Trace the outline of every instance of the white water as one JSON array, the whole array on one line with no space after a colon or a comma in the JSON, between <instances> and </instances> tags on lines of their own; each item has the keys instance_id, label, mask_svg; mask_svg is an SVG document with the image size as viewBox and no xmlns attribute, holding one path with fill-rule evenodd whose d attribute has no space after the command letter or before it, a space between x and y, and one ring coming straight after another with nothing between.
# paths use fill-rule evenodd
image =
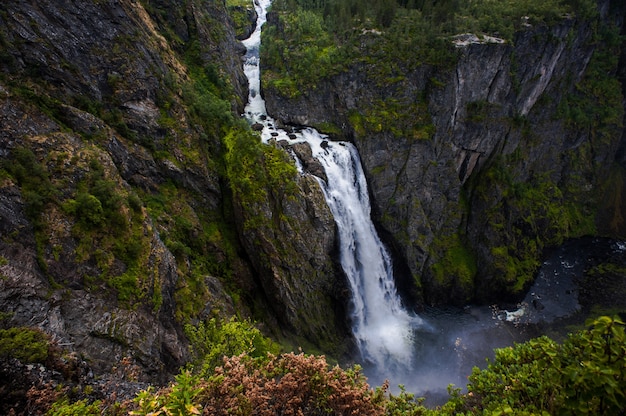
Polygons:
<instances>
[{"instance_id":1,"label":"white water","mask_svg":"<svg viewBox=\"0 0 626 416\"><path fill-rule=\"evenodd\" d=\"M357 151L351 143L328 141L326 137L312 128L289 134L284 130L276 128L274 120L267 116L265 103L260 93L259 45L261 29L266 20L266 11L272 0L254 0L258 16L256 31L243 43L247 49L244 71L249 81L249 98L244 115L252 123L263 124L262 139L266 144L271 138L293 142L308 142L314 155L324 167L328 181L319 180L338 228L341 264L350 284L352 293L351 306L351 316L353 333L361 354L362 364L373 368L378 377L389 377L400 369L407 370L411 368L413 357L413 335L415 329L423 324L419 317L409 313L403 308L394 283L391 259L380 240L370 217L370 206L366 182Z\"/></svg>"}]
</instances>

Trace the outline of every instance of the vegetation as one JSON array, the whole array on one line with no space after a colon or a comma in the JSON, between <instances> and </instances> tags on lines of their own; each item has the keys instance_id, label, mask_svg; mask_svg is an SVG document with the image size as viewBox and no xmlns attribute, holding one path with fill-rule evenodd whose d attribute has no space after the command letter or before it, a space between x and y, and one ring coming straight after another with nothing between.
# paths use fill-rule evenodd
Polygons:
<instances>
[{"instance_id":1,"label":"vegetation","mask_svg":"<svg viewBox=\"0 0 626 416\"><path fill-rule=\"evenodd\" d=\"M254 5L249 0L227 0L226 4L229 14L233 20L236 37L239 39L244 39L254 27L255 22L254 17Z\"/></svg>"},{"instance_id":2,"label":"vegetation","mask_svg":"<svg viewBox=\"0 0 626 416\"><path fill-rule=\"evenodd\" d=\"M270 203L277 218L282 214L281 206L283 198L294 197L297 187L295 180L297 176L297 169L284 151L272 145L268 146L262 144L257 135L253 134L249 129L236 128L223 138L223 142L226 149L225 155L226 171L235 200L243 209L247 216L243 225L246 228L272 227L271 217L262 208Z\"/></svg>"},{"instance_id":3,"label":"vegetation","mask_svg":"<svg viewBox=\"0 0 626 416\"><path fill-rule=\"evenodd\" d=\"M437 250L443 249L445 252L440 262L435 263L431 266L432 272L436 280L437 285L447 292L452 292L452 286L455 286L455 292L462 293L464 296L463 302L469 301L474 294L474 278L476 277L478 270L475 257L469 248L461 240L459 234L455 234L449 237L440 239L434 243L432 249Z\"/></svg>"},{"instance_id":4,"label":"vegetation","mask_svg":"<svg viewBox=\"0 0 626 416\"><path fill-rule=\"evenodd\" d=\"M474 191L479 198L484 201L491 200L495 193L502 195L485 213L490 228L498 231L490 243L493 268L503 291L507 293L520 293L532 282L543 248L560 245L564 239L594 234L595 229L593 208L580 195L583 189L575 189L573 194L568 194L551 178L550 173L538 174L526 180L516 179L510 163L504 158L493 163L490 167L483 172ZM518 156L510 155L512 159Z\"/></svg>"},{"instance_id":5,"label":"vegetation","mask_svg":"<svg viewBox=\"0 0 626 416\"><path fill-rule=\"evenodd\" d=\"M49 351L49 341L47 336L39 330L25 327L12 327L7 329L0 329L0 359L14 358L25 363L44 363L48 357Z\"/></svg>"},{"instance_id":6,"label":"vegetation","mask_svg":"<svg viewBox=\"0 0 626 416\"><path fill-rule=\"evenodd\" d=\"M223 363L224 358L243 354L253 359L261 359L266 357L268 353L278 354L280 347L264 335L249 321L242 321L232 318L226 321L219 321L214 317L205 322L201 322L196 326L188 324L184 327L191 344L191 351L194 358L193 363L193 372L205 377L212 375L216 368Z\"/></svg>"},{"instance_id":7,"label":"vegetation","mask_svg":"<svg viewBox=\"0 0 626 416\"><path fill-rule=\"evenodd\" d=\"M146 188L129 187L100 159L102 135L80 134L85 140L82 156L63 156L53 151L37 155L26 146L12 148L10 162L2 163L0 175L19 186L28 217L35 229L40 265L68 253L47 238L54 223L43 214L60 213L70 220L73 261L97 269L98 276L81 276L88 291L108 287L126 308L147 302L156 314L162 303L160 283L153 259L161 256L152 243L152 223L177 262L176 316L180 322L191 322L207 304L206 275L218 276L234 291L233 266L238 245L231 221L230 197L245 213L247 228L276 226L266 212L281 217L281 202L296 195L296 169L281 148L261 145L256 135L232 114L233 93L219 66L212 64L196 32L188 42L177 41L188 78L179 87L164 73L159 94L159 132L153 136L133 130L125 118L116 94L127 88L125 75L110 73L104 78L112 93L101 103L77 96L67 101L99 117L122 136L147 148L155 160L208 177L215 174L224 190L223 206L207 208L199 191L175 178L176 174ZM418 415L425 414L623 414L626 386L626 342L622 320L602 317L560 345L544 337L500 351L487 369L472 372L466 394L454 390L449 402L438 409L425 409L420 399L405 392L390 395L387 385L372 390L357 366L346 370L329 364L323 356L283 353L249 321L210 319L196 326L185 326L195 360L166 388L141 392L133 404L112 404L113 398L91 400L63 397L47 409L49 415L112 414L125 405L134 414L357 414ZM346 0L277 0L274 7L280 22L266 31L262 58L269 67L263 83L291 98L353 65L361 65L375 83L393 88L418 64L449 67L456 57L447 36L464 31L491 33L513 42L513 32L527 24L553 23L567 13L589 16L596 10L591 0L458 1L378 0L369 3ZM493 246L492 254L506 284L518 291L527 284L541 248L593 229L587 207L564 197L570 190L547 175L535 175L529 183L517 181L504 160L495 162L485 173L487 181L476 192L487 196L489 186L502 187L503 200L489 212L492 224L514 243ZM619 123L617 85L606 75L615 63L598 54L590 64L591 74L565 102L561 113L571 127L603 132ZM432 138L433 126L423 100L419 97L410 103L389 99L377 101L349 118L356 132L382 132L419 141ZM0 329L0 359L44 363L50 351L48 338L38 330L27 328ZM464 288L470 288L477 270L476 261L458 234L441 243L450 249L432 269L439 281L453 273ZM15 85L11 91L65 127L61 101ZM471 121L482 122L490 110L482 101L468 105ZM118 45L134 43L134 37L118 38ZM220 38L219 24L206 24ZM528 237L546 231L546 241ZM594 150L582 149L580 159ZM9 45L3 35L0 45ZM0 256L0 266L9 262Z\"/></svg>"},{"instance_id":8,"label":"vegetation","mask_svg":"<svg viewBox=\"0 0 626 416\"><path fill-rule=\"evenodd\" d=\"M611 25L601 26L596 39L602 42L602 47L597 49L588 65L584 78L576 87L576 91L566 97L559 105L560 114L574 130L592 132L597 135L597 145L605 143L606 139L616 127L621 127L623 114L621 87L620 83L612 74L618 63L619 55L619 50L622 40L618 32L618 28Z\"/></svg>"},{"instance_id":9,"label":"vegetation","mask_svg":"<svg viewBox=\"0 0 626 416\"><path fill-rule=\"evenodd\" d=\"M226 415L258 415L299 414L308 416L359 414L400 416L495 415L618 415L626 412L626 344L625 323L618 317L602 316L588 323L587 328L571 334L560 344L544 336L513 346L496 350L495 358L483 369L474 368L468 379L466 393L451 387L448 402L435 408L424 408L423 400L403 389L396 395L389 392L387 383L377 388L371 388L358 366L347 369L329 365L324 356L289 353L253 357L244 353L225 358L215 370L202 376L189 370L182 371L170 385L159 390L150 388L139 393L132 404L116 405L109 403L78 401L70 403L63 397L53 405L50 415L73 415L80 411L96 413L98 406L102 414L116 414L123 409L133 415L188 415L197 414ZM240 336L251 330L247 324L235 331Z\"/></svg>"},{"instance_id":10,"label":"vegetation","mask_svg":"<svg viewBox=\"0 0 626 416\"><path fill-rule=\"evenodd\" d=\"M43 225L40 215L47 204L56 200L58 191L50 180L48 172L39 162L37 158L30 149L23 147L19 147L13 150L13 157L11 162L7 161L3 164L2 168L20 185L25 204L26 213L36 230L42 229Z\"/></svg>"},{"instance_id":11,"label":"vegetation","mask_svg":"<svg viewBox=\"0 0 626 416\"><path fill-rule=\"evenodd\" d=\"M364 64L371 70L374 80L385 85L393 85L393 80L421 64L448 67L455 62L455 51L448 37L461 33L487 34L513 41L514 33L528 25L551 24L570 14L591 19L596 13L595 1L589 0L509 0L503 1L483 0L468 2L449 0L436 2L420 0L378 0L366 3L353 0L275 0L271 10L279 16L280 24L268 26L263 33L262 62L267 69L263 72L263 85L274 89L286 97L293 97L309 89L314 89L319 79L333 76L349 67Z\"/></svg>"},{"instance_id":12,"label":"vegetation","mask_svg":"<svg viewBox=\"0 0 626 416\"><path fill-rule=\"evenodd\" d=\"M611 318L604 316L590 323L587 329L571 335L560 345L546 337L541 337L513 347L496 350L496 359L484 370L475 369L469 379L468 392L457 400L453 409L471 414L578 414L613 415L623 414L626 409L624 400L626 396L626 337L624 331L624 322L618 317Z\"/></svg>"}]
</instances>

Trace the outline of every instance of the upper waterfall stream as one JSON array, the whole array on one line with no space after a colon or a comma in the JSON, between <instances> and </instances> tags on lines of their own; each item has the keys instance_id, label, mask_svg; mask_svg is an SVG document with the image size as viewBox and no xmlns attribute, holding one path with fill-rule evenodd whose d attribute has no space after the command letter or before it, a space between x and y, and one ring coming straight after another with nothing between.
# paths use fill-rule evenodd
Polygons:
<instances>
[{"instance_id":1,"label":"upper waterfall stream","mask_svg":"<svg viewBox=\"0 0 626 416\"><path fill-rule=\"evenodd\" d=\"M412 361L414 328L422 325L421 318L407 312L401 304L394 281L391 259L377 234L370 216L370 207L367 185L356 148L350 143L328 141L324 135L311 128L289 133L276 127L274 120L267 115L264 101L260 93L259 47L261 29L266 19L266 8L271 4L269 0L254 1L258 17L255 31L244 43L247 49L244 66L244 71L249 81L249 99L245 111L245 117L252 123L263 124L262 139L266 143L271 139L288 141L290 143L307 142L311 148L314 155L324 167L328 181L318 179L338 228L341 264L349 281L352 294L351 305L351 316L353 333L364 363L372 366L378 371L400 367L410 368Z\"/></svg>"}]
</instances>

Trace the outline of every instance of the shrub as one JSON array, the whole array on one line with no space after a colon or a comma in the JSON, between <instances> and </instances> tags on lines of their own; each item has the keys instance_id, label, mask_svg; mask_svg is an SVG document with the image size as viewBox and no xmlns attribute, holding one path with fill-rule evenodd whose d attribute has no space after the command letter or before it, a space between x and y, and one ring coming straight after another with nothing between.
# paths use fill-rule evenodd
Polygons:
<instances>
[{"instance_id":1,"label":"shrub","mask_svg":"<svg viewBox=\"0 0 626 416\"><path fill-rule=\"evenodd\" d=\"M197 372L204 376L211 375L216 367L222 364L224 357L245 354L254 358L261 358L266 356L268 352L278 353L279 346L267 338L248 320L240 321L234 318L220 323L215 317L196 326L186 325L185 331L190 340L192 353L194 357L194 363Z\"/></svg>"},{"instance_id":2,"label":"shrub","mask_svg":"<svg viewBox=\"0 0 626 416\"><path fill-rule=\"evenodd\" d=\"M102 414L101 403L100 401L96 401L90 404L84 400L80 400L74 403L70 404L66 397L58 402L54 403L50 409L46 414L48 416L98 416Z\"/></svg>"},{"instance_id":3,"label":"shrub","mask_svg":"<svg viewBox=\"0 0 626 416\"><path fill-rule=\"evenodd\" d=\"M475 413L502 414L516 409L517 415L530 413L616 415L626 412L626 339L623 321L617 317L611 318L604 316L590 323L588 329L572 335L560 345L545 336L509 348L497 349L495 360L484 370L474 369L469 379L468 393L462 396L455 411L463 410Z\"/></svg>"},{"instance_id":4,"label":"shrub","mask_svg":"<svg viewBox=\"0 0 626 416\"><path fill-rule=\"evenodd\" d=\"M77 195L75 202L75 213L79 222L86 226L99 226L104 221L104 213L102 205L99 199L95 196L86 192L82 192Z\"/></svg>"},{"instance_id":5,"label":"shrub","mask_svg":"<svg viewBox=\"0 0 626 416\"><path fill-rule=\"evenodd\" d=\"M215 374L207 379L200 379L187 372L181 373L170 387L156 392L149 390L140 393L135 401L137 408L131 415L181 414L207 414L215 416L226 415L309 415L314 416L337 415L383 415L385 410L380 395L370 389L358 367L344 370L337 366L330 368L323 356L290 353L277 356L269 354L264 361L256 360L244 354L225 359L223 366L217 368Z\"/></svg>"},{"instance_id":6,"label":"shrub","mask_svg":"<svg viewBox=\"0 0 626 416\"><path fill-rule=\"evenodd\" d=\"M214 415L227 415L239 412L254 415L297 414L308 415L341 415L358 414L374 416L383 414L384 408L374 401L375 395L366 382L358 367L347 370L343 370L337 366L330 368L323 356L296 354L292 352L278 356L269 356L269 360L265 365L258 367L255 361L244 355L232 357L224 361L224 365L216 369L216 373L203 384L199 398L206 413Z\"/></svg>"},{"instance_id":7,"label":"shrub","mask_svg":"<svg viewBox=\"0 0 626 416\"><path fill-rule=\"evenodd\" d=\"M0 329L0 357L11 358L15 358L26 363L42 363L48 358L49 348L49 343L45 334L39 330L25 327L13 327L8 329Z\"/></svg>"}]
</instances>

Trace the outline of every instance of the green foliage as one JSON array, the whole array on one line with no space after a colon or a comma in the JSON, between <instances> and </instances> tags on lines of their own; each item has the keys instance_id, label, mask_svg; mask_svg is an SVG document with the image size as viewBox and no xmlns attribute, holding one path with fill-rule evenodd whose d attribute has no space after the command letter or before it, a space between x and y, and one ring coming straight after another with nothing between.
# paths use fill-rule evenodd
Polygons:
<instances>
[{"instance_id":1,"label":"green foliage","mask_svg":"<svg viewBox=\"0 0 626 416\"><path fill-rule=\"evenodd\" d=\"M223 140L226 150L225 158L226 162L226 172L229 179L231 188L234 194L250 205L266 198L266 190L262 185L264 174L261 163L263 150L259 139L250 132L243 130L239 130L233 129Z\"/></svg>"},{"instance_id":2,"label":"green foliage","mask_svg":"<svg viewBox=\"0 0 626 416\"><path fill-rule=\"evenodd\" d=\"M26 363L43 363L48 358L49 350L49 342L47 336L39 330L25 327L13 327L8 329L0 329L0 357L5 358L14 358Z\"/></svg>"},{"instance_id":3,"label":"green foliage","mask_svg":"<svg viewBox=\"0 0 626 416\"><path fill-rule=\"evenodd\" d=\"M226 165L226 173L236 202L241 205L247 216L243 227L252 228L267 226L271 226L271 218L266 217L266 212L261 208L267 204L271 204L276 214L281 215L281 205L284 198L294 197L298 188L295 180L297 176L297 170L294 163L284 151L272 145L263 145L257 136L248 129L235 128L222 140L226 149L225 159Z\"/></svg>"},{"instance_id":4,"label":"green foliage","mask_svg":"<svg viewBox=\"0 0 626 416\"><path fill-rule=\"evenodd\" d=\"M103 409L101 409L101 402L97 401L90 403L85 400L80 400L70 404L66 398L54 403L46 414L48 416L99 416L103 414Z\"/></svg>"},{"instance_id":5,"label":"green foliage","mask_svg":"<svg viewBox=\"0 0 626 416\"><path fill-rule=\"evenodd\" d=\"M486 212L487 225L492 232L491 251L492 261L501 289L509 293L519 293L532 281L542 251L545 247L558 245L568 238L578 237L594 233L594 210L581 188L563 190L551 177L551 172L536 175L526 180L517 179L506 158L496 160L483 172L475 189L475 195L484 200L496 201Z\"/></svg>"},{"instance_id":6,"label":"green foliage","mask_svg":"<svg viewBox=\"0 0 626 416\"><path fill-rule=\"evenodd\" d=\"M626 340L623 321L617 317L611 318L604 316L590 323L588 329L572 335L560 345L546 337L541 337L516 346L497 350L495 360L484 370L474 369L469 379L468 392L455 400L456 412L465 411L472 414L573 414L616 415L625 412L626 386Z\"/></svg>"},{"instance_id":7,"label":"green foliage","mask_svg":"<svg viewBox=\"0 0 626 416\"><path fill-rule=\"evenodd\" d=\"M312 87L318 79L330 76L339 72L343 69L343 61L340 56L331 36L323 27L323 20L320 15L314 12L298 8L291 13L282 14L280 32L276 26L267 26L262 33L264 46L261 50L261 58L265 66L271 69L262 71L263 85L269 88L273 88L286 97L295 98L300 94L300 88L303 82ZM266 39L272 41L265 44Z\"/></svg>"},{"instance_id":8,"label":"green foliage","mask_svg":"<svg viewBox=\"0 0 626 416\"><path fill-rule=\"evenodd\" d=\"M111 179L107 179L103 165L94 157L89 163L89 169L83 181L79 182L76 198L67 200L63 205L64 210L69 214L75 215L78 222L85 230L98 229L106 227L108 232L118 235L127 232L127 222L124 216L120 211L125 201L120 194L117 183Z\"/></svg>"},{"instance_id":9,"label":"green foliage","mask_svg":"<svg viewBox=\"0 0 626 416\"><path fill-rule=\"evenodd\" d=\"M207 75L203 73L203 76L191 83L187 84L183 87L183 99L188 103L188 107L193 115L205 126L207 132L219 132L233 123L233 115L228 101L222 99L214 92L215 88L211 84Z\"/></svg>"},{"instance_id":10,"label":"green foliage","mask_svg":"<svg viewBox=\"0 0 626 416\"><path fill-rule=\"evenodd\" d=\"M515 31L521 29L524 22L532 25L547 24L552 24L563 18L562 17L573 9L560 0L505 0L501 1L489 0L481 0L483 1L468 2L462 11L463 18L462 22L463 32L489 33L511 41Z\"/></svg>"},{"instance_id":11,"label":"green foliage","mask_svg":"<svg viewBox=\"0 0 626 416\"><path fill-rule=\"evenodd\" d=\"M385 409L385 415L390 416L417 416L426 415L431 413L428 409L423 406L424 398L416 397L415 394L407 392L404 386L400 385L400 392L396 395L388 393L385 398L387 387L386 383L382 388L377 388L376 393L380 396L380 400L384 403Z\"/></svg>"},{"instance_id":12,"label":"green foliage","mask_svg":"<svg viewBox=\"0 0 626 416\"><path fill-rule=\"evenodd\" d=\"M98 198L91 194L84 192L78 194L73 208L72 206L71 208L81 223L87 227L92 226L98 226L102 224L104 220L102 204Z\"/></svg>"},{"instance_id":13,"label":"green foliage","mask_svg":"<svg viewBox=\"0 0 626 416\"><path fill-rule=\"evenodd\" d=\"M389 132L395 137L411 140L427 140L431 138L434 133L434 127L425 103L420 101L416 101L408 103L404 103L394 99L390 99L383 101L378 101L368 108L360 108L361 112L352 112L349 118L352 126L357 134L362 135L373 133Z\"/></svg>"},{"instance_id":14,"label":"green foliage","mask_svg":"<svg viewBox=\"0 0 626 416\"><path fill-rule=\"evenodd\" d=\"M142 194L147 212L153 220L160 224L160 238L175 257L179 271L183 277L178 281L175 297L177 309L176 315L180 322L189 322L205 307L209 294L205 282L206 275L215 276L228 283L232 276L232 262L236 256L235 228L207 207L192 206L194 199L199 197L192 192L179 186L171 180L160 185L157 192Z\"/></svg>"},{"instance_id":15,"label":"green foliage","mask_svg":"<svg viewBox=\"0 0 626 416\"><path fill-rule=\"evenodd\" d=\"M303 91L314 89L318 81L360 64L365 64L377 84L390 85L398 77L420 65L426 64L449 68L456 60L456 52L448 36L469 32L494 35L512 42L515 31L522 30L528 25L554 24L570 13L590 20L598 14L594 0L476 0L469 2L454 0L437 1L411 0L377 0L365 3L354 0L275 0L271 10L279 15L279 24L270 24L264 29L261 54L264 65L263 86L274 89L286 97L294 98Z\"/></svg>"},{"instance_id":16,"label":"green foliage","mask_svg":"<svg viewBox=\"0 0 626 416\"><path fill-rule=\"evenodd\" d=\"M22 196L26 205L26 213L36 229L40 229L43 225L40 217L46 205L56 200L58 195L58 191L50 179L47 170L39 161L35 155L29 148L22 147L13 148L10 162L7 160L2 167L16 180L22 191Z\"/></svg>"},{"instance_id":17,"label":"green foliage","mask_svg":"<svg viewBox=\"0 0 626 416\"><path fill-rule=\"evenodd\" d=\"M251 17L255 16L252 12L254 11L253 4L247 0L228 0L225 2L229 14L233 21L236 37L242 40L249 30L254 28L254 21Z\"/></svg>"},{"instance_id":18,"label":"green foliage","mask_svg":"<svg viewBox=\"0 0 626 416\"><path fill-rule=\"evenodd\" d=\"M594 144L598 146L606 145L608 139L616 134L622 126L623 112L621 86L617 78L613 76L617 68L621 42L618 28L611 25L602 25L598 34L599 44L591 58L582 81L576 85L576 91L566 97L559 105L559 113L572 129L591 132L597 136Z\"/></svg>"},{"instance_id":19,"label":"green foliage","mask_svg":"<svg viewBox=\"0 0 626 416\"><path fill-rule=\"evenodd\" d=\"M570 335L560 344L544 336L511 347L496 349L494 358L485 369L474 368L469 378L466 393L449 386L449 401L434 409L424 408L423 399L407 392L401 385L399 394L388 393L388 382L372 391L358 366L345 369L330 366L324 357L291 353L262 356L258 349L256 358L245 352L224 359L221 365L203 375L183 370L170 385L159 390L148 388L137 395L128 414L135 415L260 415L299 414L305 416L322 416L354 414L400 416L493 415L591 415L608 416L624 414L626 410L626 326L620 318L603 316L588 323L586 329ZM99 402L88 405L85 401L69 405L65 399L52 407L55 415L97 414ZM229 321L236 333L224 330L240 341L242 333L250 332L250 323ZM201 329L200 342L206 346L224 339L210 334L208 327ZM250 348L250 340L237 343L233 350ZM216 323L211 323L213 332L222 330Z\"/></svg>"},{"instance_id":20,"label":"green foliage","mask_svg":"<svg viewBox=\"0 0 626 416\"><path fill-rule=\"evenodd\" d=\"M184 371L175 377L175 382L167 389L163 391L155 392L151 389L145 390L139 393L135 400L137 408L128 414L138 416L156 416L160 415L167 416L183 416L198 415L202 414L201 409L197 404L197 397L201 390L199 386L199 378L188 371Z\"/></svg>"},{"instance_id":21,"label":"green foliage","mask_svg":"<svg viewBox=\"0 0 626 416\"><path fill-rule=\"evenodd\" d=\"M194 327L189 324L185 326L185 331L190 341L192 354L194 358L194 370L203 376L210 376L216 367L222 365L224 358L242 354L255 358L261 358L266 357L267 353L278 353L279 346L266 337L249 321L245 320L241 321L233 318L227 321L218 321L215 317Z\"/></svg>"}]
</instances>

